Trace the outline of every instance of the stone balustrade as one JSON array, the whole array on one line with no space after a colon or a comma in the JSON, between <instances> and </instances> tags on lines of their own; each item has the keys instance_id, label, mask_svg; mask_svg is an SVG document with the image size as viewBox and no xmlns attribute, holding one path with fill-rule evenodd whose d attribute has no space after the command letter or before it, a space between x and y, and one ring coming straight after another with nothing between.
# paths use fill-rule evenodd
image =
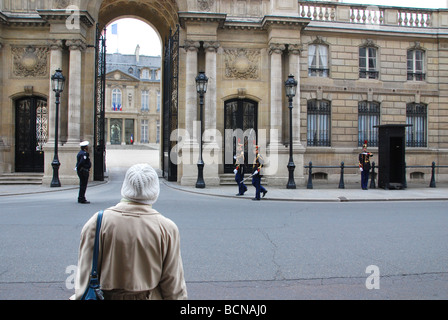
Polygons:
<instances>
[{"instance_id":1,"label":"stone balustrade","mask_svg":"<svg viewBox=\"0 0 448 320\"><path fill-rule=\"evenodd\" d=\"M305 18L309 18L313 21L334 22L341 22L353 24L382 25L416 28L448 27L448 9L433 9L413 8L367 5L314 1L299 1L299 15Z\"/></svg>"}]
</instances>

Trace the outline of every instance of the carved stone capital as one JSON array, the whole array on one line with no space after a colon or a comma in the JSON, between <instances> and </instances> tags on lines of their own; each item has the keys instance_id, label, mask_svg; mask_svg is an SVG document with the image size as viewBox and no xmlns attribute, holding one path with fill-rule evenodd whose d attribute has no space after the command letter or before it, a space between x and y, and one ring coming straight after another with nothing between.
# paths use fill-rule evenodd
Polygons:
<instances>
[{"instance_id":1,"label":"carved stone capital","mask_svg":"<svg viewBox=\"0 0 448 320\"><path fill-rule=\"evenodd\" d=\"M277 54L282 54L282 53L286 48L287 47L283 44L273 43L269 45L269 54L273 55L272 54L274 53Z\"/></svg>"},{"instance_id":2,"label":"carved stone capital","mask_svg":"<svg viewBox=\"0 0 448 320\"><path fill-rule=\"evenodd\" d=\"M217 52L218 48L220 47L220 43L219 42L211 41L207 41L209 42L204 42L204 44L203 45L205 50L209 52Z\"/></svg>"},{"instance_id":3,"label":"carved stone capital","mask_svg":"<svg viewBox=\"0 0 448 320\"><path fill-rule=\"evenodd\" d=\"M50 40L48 45L50 50L62 50L64 44L62 40Z\"/></svg>"},{"instance_id":4,"label":"carved stone capital","mask_svg":"<svg viewBox=\"0 0 448 320\"><path fill-rule=\"evenodd\" d=\"M200 45L199 41L185 40L184 47L185 50L188 51L198 51L200 47Z\"/></svg>"},{"instance_id":5,"label":"carved stone capital","mask_svg":"<svg viewBox=\"0 0 448 320\"><path fill-rule=\"evenodd\" d=\"M69 47L69 50L78 50L82 51L86 49L87 46L86 45L82 40L76 39L78 40L66 40L66 46Z\"/></svg>"},{"instance_id":6,"label":"carved stone capital","mask_svg":"<svg viewBox=\"0 0 448 320\"><path fill-rule=\"evenodd\" d=\"M304 47L300 44L289 44L288 46L288 50L289 54L300 55L303 48Z\"/></svg>"}]
</instances>

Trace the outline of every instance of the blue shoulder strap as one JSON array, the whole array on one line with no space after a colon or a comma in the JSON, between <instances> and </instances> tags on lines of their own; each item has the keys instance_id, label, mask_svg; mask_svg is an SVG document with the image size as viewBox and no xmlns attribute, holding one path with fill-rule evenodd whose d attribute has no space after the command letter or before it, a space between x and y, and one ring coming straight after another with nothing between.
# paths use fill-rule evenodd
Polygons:
<instances>
[{"instance_id":1,"label":"blue shoulder strap","mask_svg":"<svg viewBox=\"0 0 448 320\"><path fill-rule=\"evenodd\" d=\"M100 210L98 214L97 221L96 232L94 245L93 258L91 276L94 279L98 277L98 273L97 266L99 250L99 239L101 226L103 214L103 210Z\"/></svg>"}]
</instances>

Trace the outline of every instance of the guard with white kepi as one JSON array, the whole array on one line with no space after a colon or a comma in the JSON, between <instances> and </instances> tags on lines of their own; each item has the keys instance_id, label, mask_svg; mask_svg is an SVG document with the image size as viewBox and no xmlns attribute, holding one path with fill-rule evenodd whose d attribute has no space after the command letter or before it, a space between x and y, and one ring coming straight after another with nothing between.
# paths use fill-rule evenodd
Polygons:
<instances>
[{"instance_id":1,"label":"guard with white kepi","mask_svg":"<svg viewBox=\"0 0 448 320\"><path fill-rule=\"evenodd\" d=\"M90 202L86 200L85 194L87 187L91 165L91 161L89 156L88 149L89 141L84 141L80 143L81 149L77 155L77 161L76 168L77 172L80 182L78 199L78 203L89 204Z\"/></svg>"},{"instance_id":2,"label":"guard with white kepi","mask_svg":"<svg viewBox=\"0 0 448 320\"><path fill-rule=\"evenodd\" d=\"M242 196L247 191L247 187L244 183L244 152L242 148L244 146L240 143L238 143L237 149L237 153L234 158L235 158L235 170L234 168L235 180L238 185L238 190L239 192L235 195L239 196Z\"/></svg>"},{"instance_id":3,"label":"guard with white kepi","mask_svg":"<svg viewBox=\"0 0 448 320\"><path fill-rule=\"evenodd\" d=\"M252 181L252 185L256 188L255 198L251 199L254 200L260 200L260 193L263 193L263 197L265 197L266 193L268 192L261 184L261 169L263 165L263 159L259 153L259 148L256 144L255 147L254 151L255 155L255 159L253 165Z\"/></svg>"},{"instance_id":4,"label":"guard with white kepi","mask_svg":"<svg viewBox=\"0 0 448 320\"><path fill-rule=\"evenodd\" d=\"M368 188L368 182L370 170L371 169L370 158L373 154L367 151L367 140L365 140L363 146L362 152L359 155L359 168L361 172L361 184L362 190L367 190Z\"/></svg>"}]
</instances>

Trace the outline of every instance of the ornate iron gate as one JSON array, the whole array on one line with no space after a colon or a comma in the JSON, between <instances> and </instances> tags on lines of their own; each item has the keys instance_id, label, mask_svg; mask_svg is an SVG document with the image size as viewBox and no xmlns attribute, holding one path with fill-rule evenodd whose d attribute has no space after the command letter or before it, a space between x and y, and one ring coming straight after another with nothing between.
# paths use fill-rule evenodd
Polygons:
<instances>
[{"instance_id":1,"label":"ornate iron gate","mask_svg":"<svg viewBox=\"0 0 448 320\"><path fill-rule=\"evenodd\" d=\"M44 172L44 158L43 145L47 142L48 132L48 117L47 100L36 97L31 97L18 100L16 103L16 123L15 172Z\"/></svg>"},{"instance_id":2,"label":"ornate iron gate","mask_svg":"<svg viewBox=\"0 0 448 320\"><path fill-rule=\"evenodd\" d=\"M171 29L170 32L170 37L165 40L164 62L163 79L163 159L162 163L163 169L163 177L170 181L177 181L177 165L175 159L171 159L171 151L178 141L170 141L171 133L178 128L178 79L179 57L179 25L176 30L171 36Z\"/></svg>"},{"instance_id":3,"label":"ornate iron gate","mask_svg":"<svg viewBox=\"0 0 448 320\"><path fill-rule=\"evenodd\" d=\"M106 31L102 32L97 24L96 36L95 83L95 104L94 133L94 141L93 145L94 159L94 169L93 173L95 181L104 181L105 163L105 99L106 77Z\"/></svg>"},{"instance_id":4,"label":"ornate iron gate","mask_svg":"<svg viewBox=\"0 0 448 320\"><path fill-rule=\"evenodd\" d=\"M232 160L236 154L238 143L243 144L245 163L244 162L246 172L248 173L252 164L249 160L253 159L253 155L254 139L256 142L258 130L257 120L258 122L258 104L254 101L246 99L233 99L225 102L224 110L225 136L224 146L226 154L232 154ZM224 173L233 173L234 168L235 159L232 163L225 163L224 168ZM241 130L242 136L238 136L236 130ZM232 129L229 132L228 129Z\"/></svg>"}]
</instances>

